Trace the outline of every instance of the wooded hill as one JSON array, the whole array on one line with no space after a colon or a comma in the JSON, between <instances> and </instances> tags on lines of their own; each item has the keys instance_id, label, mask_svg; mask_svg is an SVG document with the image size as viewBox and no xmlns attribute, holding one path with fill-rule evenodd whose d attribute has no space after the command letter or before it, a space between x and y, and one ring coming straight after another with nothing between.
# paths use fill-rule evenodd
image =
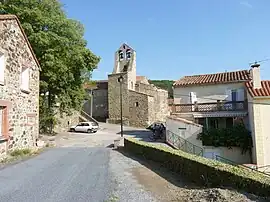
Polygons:
<instances>
[{"instance_id":1,"label":"wooded hill","mask_svg":"<svg viewBox=\"0 0 270 202\"><path fill-rule=\"evenodd\" d=\"M172 86L174 82L173 80L149 80L149 83L153 84L158 87L168 91L169 98L173 98L173 91Z\"/></svg>"}]
</instances>

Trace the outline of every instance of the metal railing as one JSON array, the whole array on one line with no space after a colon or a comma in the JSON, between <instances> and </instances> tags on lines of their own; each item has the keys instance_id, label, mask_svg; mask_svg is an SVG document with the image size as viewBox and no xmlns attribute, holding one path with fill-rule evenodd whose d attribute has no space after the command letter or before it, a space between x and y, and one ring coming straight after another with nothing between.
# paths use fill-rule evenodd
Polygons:
<instances>
[{"instance_id":1,"label":"metal railing","mask_svg":"<svg viewBox=\"0 0 270 202\"><path fill-rule=\"evenodd\" d=\"M89 121L92 121L98 124L98 121L96 120L88 114L82 110L81 109L81 114L80 115L85 119Z\"/></svg>"},{"instance_id":2,"label":"metal railing","mask_svg":"<svg viewBox=\"0 0 270 202\"><path fill-rule=\"evenodd\" d=\"M176 104L172 105L173 111L173 112L177 113L186 112L206 112L225 111L243 111L247 110L247 105L245 101L237 101L233 102L220 102L204 103L186 104Z\"/></svg>"},{"instance_id":3,"label":"metal railing","mask_svg":"<svg viewBox=\"0 0 270 202\"><path fill-rule=\"evenodd\" d=\"M218 155L215 155L215 160L219 161L223 163L229 164L237 167L244 168L260 173L265 175L269 177L270 177L270 173L266 172L259 171L258 169L263 167L256 167L258 166L252 167L251 167L241 164L239 164L235 162L225 158ZM270 168L269 164L268 166L262 166L264 167L268 167Z\"/></svg>"},{"instance_id":4,"label":"metal railing","mask_svg":"<svg viewBox=\"0 0 270 202\"><path fill-rule=\"evenodd\" d=\"M199 156L203 156L203 149L200 147L195 145L183 138L179 135L174 133L170 131L166 131L166 141L171 145L177 149L181 150L188 153L194 154Z\"/></svg>"}]
</instances>

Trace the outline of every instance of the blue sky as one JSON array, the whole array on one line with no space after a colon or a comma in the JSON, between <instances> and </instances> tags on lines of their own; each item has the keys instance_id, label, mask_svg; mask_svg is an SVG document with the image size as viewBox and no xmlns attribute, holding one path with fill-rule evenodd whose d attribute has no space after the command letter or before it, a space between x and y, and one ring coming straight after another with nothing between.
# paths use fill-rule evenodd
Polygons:
<instances>
[{"instance_id":1,"label":"blue sky","mask_svg":"<svg viewBox=\"0 0 270 202\"><path fill-rule=\"evenodd\" d=\"M270 59L270 11L270 0L250 0L246 1L236 0L140 0L133 1L121 0L114 1L108 0L82 0L78 1L70 0L61 0L68 17L78 20L85 26L85 37L88 42L88 47L97 55L101 56L101 61L97 70L93 71L93 79L107 79L107 74L112 72L114 61L114 53L123 42L127 43L137 51L137 75L144 75L151 79L169 79L176 80L183 76L188 75L231 71L249 68L249 63L258 60ZM262 79L270 79L270 60L261 64L261 71Z\"/></svg>"}]
</instances>

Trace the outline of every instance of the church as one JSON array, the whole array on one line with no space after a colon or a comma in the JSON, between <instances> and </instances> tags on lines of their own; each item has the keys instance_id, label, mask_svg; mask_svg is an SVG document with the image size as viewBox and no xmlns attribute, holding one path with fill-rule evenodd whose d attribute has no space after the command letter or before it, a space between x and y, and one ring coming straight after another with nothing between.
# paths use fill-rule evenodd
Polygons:
<instances>
[{"instance_id":1,"label":"church","mask_svg":"<svg viewBox=\"0 0 270 202\"><path fill-rule=\"evenodd\" d=\"M136 51L127 44L122 44L120 48L115 53L115 58L114 67L112 73L108 75L108 80L96 81L94 85L85 86L87 91L92 94L93 100L85 103L83 110L88 114L92 114L93 117L99 121L104 121L111 123L119 124L121 119L121 95L122 97L122 116L124 125L139 127L149 126L153 122L159 121L163 122L169 114L168 97L168 92L149 83L147 78L143 76L136 76Z\"/></svg>"}]
</instances>

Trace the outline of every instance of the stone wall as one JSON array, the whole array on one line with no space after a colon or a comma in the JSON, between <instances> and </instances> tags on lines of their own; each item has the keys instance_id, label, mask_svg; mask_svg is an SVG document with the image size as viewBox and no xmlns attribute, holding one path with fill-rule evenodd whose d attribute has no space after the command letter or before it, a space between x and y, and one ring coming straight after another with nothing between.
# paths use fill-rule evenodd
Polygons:
<instances>
[{"instance_id":1,"label":"stone wall","mask_svg":"<svg viewBox=\"0 0 270 202\"><path fill-rule=\"evenodd\" d=\"M9 138L8 145L9 150L10 149L32 147L36 145L36 138L38 137L39 123L39 68L33 56L25 38L15 18L14 19L0 20L0 52L4 55L6 63L4 75L5 79L4 83L0 84L0 106L4 106L6 113L3 118L8 121L4 126L7 130L4 138ZM20 87L21 67L26 67L30 68L30 87L29 91L22 91ZM4 104L9 102L9 106Z\"/></svg>"},{"instance_id":2,"label":"stone wall","mask_svg":"<svg viewBox=\"0 0 270 202\"><path fill-rule=\"evenodd\" d=\"M0 160L1 160L6 157L7 151L7 141L0 140Z\"/></svg>"},{"instance_id":3,"label":"stone wall","mask_svg":"<svg viewBox=\"0 0 270 202\"><path fill-rule=\"evenodd\" d=\"M100 119L105 120L108 118L108 89L98 89L93 91L93 117L98 120Z\"/></svg>"},{"instance_id":4,"label":"stone wall","mask_svg":"<svg viewBox=\"0 0 270 202\"><path fill-rule=\"evenodd\" d=\"M108 75L108 99L109 117L108 122L110 123L114 123L119 122L120 118L120 85L118 81L118 78L122 75L124 79L123 80L122 88L123 112L123 120L129 120L129 91L127 87L128 75L125 73L117 73L119 74L114 74Z\"/></svg>"},{"instance_id":5,"label":"stone wall","mask_svg":"<svg viewBox=\"0 0 270 202\"><path fill-rule=\"evenodd\" d=\"M58 133L67 132L71 126L76 125L79 123L80 119L80 112L73 110L72 110L70 115L65 114L67 113L62 113L58 112L55 117L57 120L57 124L54 128L54 132Z\"/></svg>"},{"instance_id":6,"label":"stone wall","mask_svg":"<svg viewBox=\"0 0 270 202\"><path fill-rule=\"evenodd\" d=\"M154 97L154 100L151 101L153 106L150 108L149 109L154 111L149 113L152 114L150 117L151 122L158 121L166 121L166 117L170 114L170 109L168 103L168 91L161 89L157 88L156 86L142 83L137 83L136 87L136 91L149 95Z\"/></svg>"},{"instance_id":7,"label":"stone wall","mask_svg":"<svg viewBox=\"0 0 270 202\"><path fill-rule=\"evenodd\" d=\"M145 94L130 90L129 93L129 109L130 113L129 124L133 126L140 127L147 127L149 124L149 96Z\"/></svg>"}]
</instances>

